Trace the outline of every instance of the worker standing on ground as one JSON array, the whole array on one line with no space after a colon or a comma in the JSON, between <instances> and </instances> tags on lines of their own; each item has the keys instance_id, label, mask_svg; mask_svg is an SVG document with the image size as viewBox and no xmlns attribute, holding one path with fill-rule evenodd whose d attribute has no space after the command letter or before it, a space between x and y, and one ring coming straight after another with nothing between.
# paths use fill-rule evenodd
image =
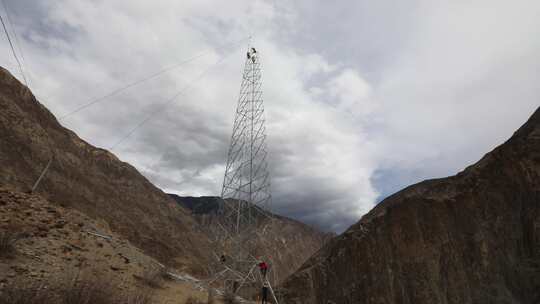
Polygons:
<instances>
[{"instance_id":1,"label":"worker standing on ground","mask_svg":"<svg viewBox=\"0 0 540 304\"><path fill-rule=\"evenodd\" d=\"M269 286L268 281L265 280L263 283L262 291L262 295L261 304L265 304L268 303L268 294Z\"/></svg>"},{"instance_id":2,"label":"worker standing on ground","mask_svg":"<svg viewBox=\"0 0 540 304\"><path fill-rule=\"evenodd\" d=\"M266 281L266 274L268 269L268 265L263 261L261 261L258 265L262 276L264 281L265 279Z\"/></svg>"}]
</instances>

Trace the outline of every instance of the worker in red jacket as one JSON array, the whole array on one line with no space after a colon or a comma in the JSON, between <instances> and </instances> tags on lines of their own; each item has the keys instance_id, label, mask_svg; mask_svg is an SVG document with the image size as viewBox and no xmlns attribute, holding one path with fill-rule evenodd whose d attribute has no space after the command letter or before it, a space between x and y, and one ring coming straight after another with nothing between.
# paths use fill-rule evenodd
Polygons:
<instances>
[{"instance_id":1,"label":"worker in red jacket","mask_svg":"<svg viewBox=\"0 0 540 304\"><path fill-rule=\"evenodd\" d=\"M266 280L266 274L268 269L268 265L263 261L261 261L258 265L260 270L264 280L265 278Z\"/></svg>"}]
</instances>

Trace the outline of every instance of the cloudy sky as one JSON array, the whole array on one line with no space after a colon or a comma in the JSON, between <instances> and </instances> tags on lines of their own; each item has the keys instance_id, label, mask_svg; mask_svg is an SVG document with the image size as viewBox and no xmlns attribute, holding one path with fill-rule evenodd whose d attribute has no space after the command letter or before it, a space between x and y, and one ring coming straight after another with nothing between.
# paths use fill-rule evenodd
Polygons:
<instances>
[{"instance_id":1,"label":"cloudy sky","mask_svg":"<svg viewBox=\"0 0 540 304\"><path fill-rule=\"evenodd\" d=\"M62 123L96 146L110 149L147 117L153 117L112 150L120 158L133 164L146 176L164 190L184 195L220 195L224 164L238 95L248 35L261 54L274 204L274 210L328 230L341 231L356 221L384 197L406 186L424 179L452 175L476 161L488 151L506 140L529 116L540 103L540 1L260 1L157 0L149 1L121 0L3 0L10 13L12 35L17 32L23 64L31 89L58 118L94 99L169 67L175 68L65 118ZM0 39L0 64L21 78L6 39ZM8 21L3 6L0 13ZM168 103L180 91L178 98Z\"/></svg>"}]
</instances>

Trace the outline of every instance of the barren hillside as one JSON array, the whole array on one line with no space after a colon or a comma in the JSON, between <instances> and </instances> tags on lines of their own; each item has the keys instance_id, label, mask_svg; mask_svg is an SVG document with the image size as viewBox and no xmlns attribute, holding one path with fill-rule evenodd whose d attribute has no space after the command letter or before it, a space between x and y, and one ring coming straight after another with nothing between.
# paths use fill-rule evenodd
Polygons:
<instances>
[{"instance_id":1,"label":"barren hillside","mask_svg":"<svg viewBox=\"0 0 540 304\"><path fill-rule=\"evenodd\" d=\"M134 301L136 296L148 296L152 303L184 303L189 296L206 301L207 293L192 282L167 279L158 261L148 256L119 235L111 231L104 221L96 221L75 210L61 207L48 201L37 195L31 195L0 187L0 287L1 303L21 303L6 298L11 288L24 288L24 292L20 291L18 296L23 296L33 289L50 290L44 294L49 295L77 280L89 285L83 286L87 289L102 288L99 293L111 292L113 296L124 295L132 299L132 303L145 303ZM34 303L28 298L25 303Z\"/></svg>"},{"instance_id":2,"label":"barren hillside","mask_svg":"<svg viewBox=\"0 0 540 304\"><path fill-rule=\"evenodd\" d=\"M191 270L196 273L202 273L208 257L207 238L193 229L195 223L187 212L164 193L153 185L132 166L119 160L116 156L105 150L94 147L81 139L73 132L61 126L53 115L16 79L5 69L0 69L0 185L7 185L21 191L28 191L50 159L54 157L51 167L36 192L58 205L77 209L92 218L106 222L111 229L162 262Z\"/></svg>"}]
</instances>

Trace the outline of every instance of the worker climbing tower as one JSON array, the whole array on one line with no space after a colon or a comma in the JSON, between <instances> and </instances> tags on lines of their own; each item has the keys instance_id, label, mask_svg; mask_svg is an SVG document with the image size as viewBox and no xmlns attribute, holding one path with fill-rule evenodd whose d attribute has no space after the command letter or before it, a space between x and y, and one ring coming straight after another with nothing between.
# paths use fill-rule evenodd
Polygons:
<instances>
[{"instance_id":1,"label":"worker climbing tower","mask_svg":"<svg viewBox=\"0 0 540 304\"><path fill-rule=\"evenodd\" d=\"M234 122L221 195L225 202L221 210L224 215L224 226L229 233L238 234L246 227L253 227L261 217L269 215L265 212L271 201L270 184L267 160L266 135L263 99L261 84L261 64L259 54L255 48L251 47L247 53Z\"/></svg>"}]
</instances>

